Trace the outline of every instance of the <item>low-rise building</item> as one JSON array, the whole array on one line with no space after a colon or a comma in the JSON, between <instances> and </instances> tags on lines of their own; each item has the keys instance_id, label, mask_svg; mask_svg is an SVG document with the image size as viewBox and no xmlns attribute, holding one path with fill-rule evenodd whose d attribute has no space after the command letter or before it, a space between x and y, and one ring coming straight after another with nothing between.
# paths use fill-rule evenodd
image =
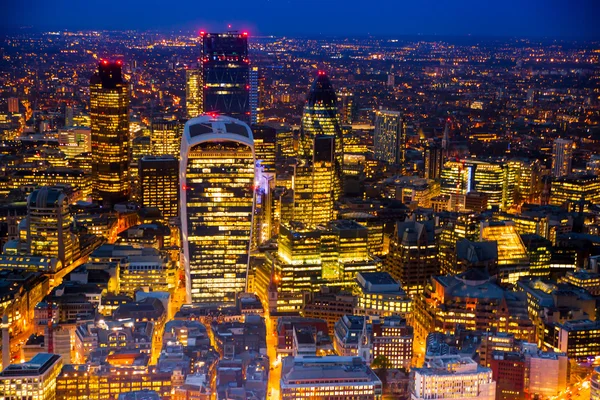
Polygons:
<instances>
[{"instance_id":1,"label":"low-rise building","mask_svg":"<svg viewBox=\"0 0 600 400\"><path fill-rule=\"evenodd\" d=\"M369 400L381 399L382 393L382 382L360 357L326 356L322 357L286 357L283 362L280 385L282 399L315 398L333 398L341 400L360 399Z\"/></svg>"},{"instance_id":2,"label":"low-rise building","mask_svg":"<svg viewBox=\"0 0 600 400\"><path fill-rule=\"evenodd\" d=\"M492 377L492 370L486 367L482 367L470 358L462 358L458 356L444 356L432 360L422 368L415 368L411 371L410 390L411 400L433 400L465 398L471 398L481 400L496 400L496 383Z\"/></svg>"},{"instance_id":3,"label":"low-rise building","mask_svg":"<svg viewBox=\"0 0 600 400\"><path fill-rule=\"evenodd\" d=\"M588 319L568 321L562 323L554 323L548 325L548 331L544 338L544 345L554 351L566 353L570 359L585 359L589 357L597 357L600 353L600 321L592 321Z\"/></svg>"},{"instance_id":4,"label":"low-rise building","mask_svg":"<svg viewBox=\"0 0 600 400\"><path fill-rule=\"evenodd\" d=\"M388 272L360 272L356 276L357 286L356 295L357 303L354 310L354 315L366 315L370 316L374 315L385 317L395 315L410 320L412 308L412 301L396 280Z\"/></svg>"},{"instance_id":5,"label":"low-rise building","mask_svg":"<svg viewBox=\"0 0 600 400\"><path fill-rule=\"evenodd\" d=\"M46 353L39 353L29 361L19 364L11 364L5 368L0 374L0 398L7 399L26 399L51 400L55 399L56 391L56 379L62 367L62 358L58 355Z\"/></svg>"}]
</instances>

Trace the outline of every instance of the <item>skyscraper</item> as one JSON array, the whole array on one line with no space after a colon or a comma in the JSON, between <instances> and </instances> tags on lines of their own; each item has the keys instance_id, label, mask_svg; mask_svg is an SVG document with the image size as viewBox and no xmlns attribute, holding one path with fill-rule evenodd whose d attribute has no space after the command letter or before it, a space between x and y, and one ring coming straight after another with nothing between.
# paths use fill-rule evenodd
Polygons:
<instances>
[{"instance_id":1,"label":"skyscraper","mask_svg":"<svg viewBox=\"0 0 600 400\"><path fill-rule=\"evenodd\" d=\"M264 90L264 78L261 74L259 68L256 66L252 66L249 72L250 92L249 96L250 108L251 115L250 116L250 122L253 124L257 124L263 122L263 110L262 97Z\"/></svg>"},{"instance_id":2,"label":"skyscraper","mask_svg":"<svg viewBox=\"0 0 600 400\"><path fill-rule=\"evenodd\" d=\"M202 69L203 71L202 82L204 86L203 99L203 109L205 113L216 113L236 118L249 124L251 118L250 97L250 64L248 56L248 33L202 33L203 49Z\"/></svg>"},{"instance_id":3,"label":"skyscraper","mask_svg":"<svg viewBox=\"0 0 600 400\"><path fill-rule=\"evenodd\" d=\"M60 190L47 187L43 187L32 192L29 196L27 203L27 241L30 254L56 258L65 266L70 264L78 254L78 246L75 235L71 233L70 228L73 221L69 208L67 196Z\"/></svg>"},{"instance_id":4,"label":"skyscraper","mask_svg":"<svg viewBox=\"0 0 600 400\"><path fill-rule=\"evenodd\" d=\"M570 140L560 138L555 140L553 144L552 165L552 173L553 177L557 178L568 175L571 173L573 142Z\"/></svg>"},{"instance_id":5,"label":"skyscraper","mask_svg":"<svg viewBox=\"0 0 600 400\"><path fill-rule=\"evenodd\" d=\"M374 136L374 148L375 158L390 164L403 164L405 159L406 143L406 137L404 129L404 121L401 112L385 110L378 110L376 113Z\"/></svg>"},{"instance_id":6,"label":"skyscraper","mask_svg":"<svg viewBox=\"0 0 600 400\"><path fill-rule=\"evenodd\" d=\"M189 120L185 126L181 146L180 181L181 222L188 301L196 303L203 302L216 302L235 303L236 294L245 290L251 237L254 199L255 164L253 135L249 127L241 121L228 117L207 115Z\"/></svg>"},{"instance_id":7,"label":"skyscraper","mask_svg":"<svg viewBox=\"0 0 600 400\"><path fill-rule=\"evenodd\" d=\"M179 159L181 136L183 129L183 122L175 120L164 120L160 119L152 122L151 139L152 154L157 155L171 155Z\"/></svg>"},{"instance_id":8,"label":"skyscraper","mask_svg":"<svg viewBox=\"0 0 600 400\"><path fill-rule=\"evenodd\" d=\"M121 72L122 61L111 62L103 59L98 65L98 70L92 77L90 81L90 108L92 147L93 191L93 198L110 205L127 199L130 184L128 175L129 163L129 124L128 113L129 99L126 80L124 81Z\"/></svg>"},{"instance_id":9,"label":"skyscraper","mask_svg":"<svg viewBox=\"0 0 600 400\"><path fill-rule=\"evenodd\" d=\"M143 207L155 207L159 208L164 218L174 217L179 215L179 193L178 176L179 162L173 155L162 155L160 156L145 156L140 159L139 164L140 202Z\"/></svg>"},{"instance_id":10,"label":"skyscraper","mask_svg":"<svg viewBox=\"0 0 600 400\"><path fill-rule=\"evenodd\" d=\"M443 166L442 148L435 144L429 144L425 149L424 163L425 173L424 175L426 179L440 179Z\"/></svg>"},{"instance_id":11,"label":"skyscraper","mask_svg":"<svg viewBox=\"0 0 600 400\"><path fill-rule=\"evenodd\" d=\"M328 151L332 148L334 157L332 166L333 180L331 197L324 201L333 203L341 195L342 189L343 154L343 140L338 117L336 98L336 94L329 79L324 71L319 71L317 76L309 92L303 111L299 153L305 164L324 161ZM328 136L327 140L314 140L323 136ZM319 154L315 160L315 153Z\"/></svg>"},{"instance_id":12,"label":"skyscraper","mask_svg":"<svg viewBox=\"0 0 600 400\"><path fill-rule=\"evenodd\" d=\"M294 220L305 224L307 228L312 228L322 224L326 224L334 218L333 212L337 181L335 166L336 162L334 147L336 142L335 137L328 135L320 135L313 140L314 149L312 151L313 155L312 159L300 159L295 172L294 201Z\"/></svg>"},{"instance_id":13,"label":"skyscraper","mask_svg":"<svg viewBox=\"0 0 600 400\"><path fill-rule=\"evenodd\" d=\"M186 110L187 118L194 118L200 116L203 111L203 90L204 90L202 69L196 64L192 64L186 71Z\"/></svg>"}]
</instances>

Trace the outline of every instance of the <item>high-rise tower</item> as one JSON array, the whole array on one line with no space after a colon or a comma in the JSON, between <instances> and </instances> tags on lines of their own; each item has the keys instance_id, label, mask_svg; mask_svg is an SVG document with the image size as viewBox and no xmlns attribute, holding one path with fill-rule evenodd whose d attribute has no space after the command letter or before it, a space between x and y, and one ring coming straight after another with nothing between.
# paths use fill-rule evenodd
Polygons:
<instances>
[{"instance_id":1,"label":"high-rise tower","mask_svg":"<svg viewBox=\"0 0 600 400\"><path fill-rule=\"evenodd\" d=\"M250 119L252 124L258 124L264 121L262 97L264 92L264 77L258 67L257 65L250 68L249 75L250 92L249 96L250 108Z\"/></svg>"},{"instance_id":2,"label":"high-rise tower","mask_svg":"<svg viewBox=\"0 0 600 400\"><path fill-rule=\"evenodd\" d=\"M187 118L194 118L200 116L203 111L203 92L204 90L202 69L196 64L192 64L186 71L186 110Z\"/></svg>"},{"instance_id":3,"label":"high-rise tower","mask_svg":"<svg viewBox=\"0 0 600 400\"><path fill-rule=\"evenodd\" d=\"M333 217L334 202L340 197L342 190L343 144L342 131L340 127L336 100L337 96L325 71L319 71L307 97L302 118L299 155L295 171L293 219L304 224L308 228L313 228L317 225L329 222Z\"/></svg>"},{"instance_id":4,"label":"high-rise tower","mask_svg":"<svg viewBox=\"0 0 600 400\"><path fill-rule=\"evenodd\" d=\"M205 113L216 113L236 118L246 123L250 123L251 116L250 101L250 62L248 56L248 34L231 32L218 34L206 33L201 33L203 45L202 64L203 75L202 82L204 86L203 99L203 108Z\"/></svg>"},{"instance_id":5,"label":"high-rise tower","mask_svg":"<svg viewBox=\"0 0 600 400\"><path fill-rule=\"evenodd\" d=\"M152 122L151 137L151 151L153 155L171 155L178 159L180 149L181 137L183 129L184 121L159 119Z\"/></svg>"},{"instance_id":6,"label":"high-rise tower","mask_svg":"<svg viewBox=\"0 0 600 400\"><path fill-rule=\"evenodd\" d=\"M390 164L396 164L400 165L404 163L406 148L406 139L403 116L399 111L379 110L376 113L374 136L374 148L375 158Z\"/></svg>"},{"instance_id":7,"label":"high-rise tower","mask_svg":"<svg viewBox=\"0 0 600 400\"><path fill-rule=\"evenodd\" d=\"M92 77L90 81L90 106L92 146L93 194L94 199L110 205L127 199L130 185L128 172L130 160L129 143L129 125L128 112L129 100L127 82L123 80L121 69L122 65L121 61L111 62L103 59L98 65L98 70Z\"/></svg>"},{"instance_id":8,"label":"high-rise tower","mask_svg":"<svg viewBox=\"0 0 600 400\"><path fill-rule=\"evenodd\" d=\"M552 173L553 177L557 178L571 174L572 159L573 141L559 138L555 140L553 144L552 165Z\"/></svg>"},{"instance_id":9,"label":"high-rise tower","mask_svg":"<svg viewBox=\"0 0 600 400\"><path fill-rule=\"evenodd\" d=\"M27 202L27 241L30 253L34 255L58 258L64 267L71 264L79 253L76 249L78 244L70 229L73 219L70 212L67 196L61 190L47 187L43 187L32 192L29 196Z\"/></svg>"},{"instance_id":10,"label":"high-rise tower","mask_svg":"<svg viewBox=\"0 0 600 400\"><path fill-rule=\"evenodd\" d=\"M180 179L181 225L183 241L188 301L196 303L207 302L235 303L237 293L245 291L251 237L254 200L255 170L254 142L251 130L245 123L230 117L205 115L188 121L185 126L181 146Z\"/></svg>"}]
</instances>

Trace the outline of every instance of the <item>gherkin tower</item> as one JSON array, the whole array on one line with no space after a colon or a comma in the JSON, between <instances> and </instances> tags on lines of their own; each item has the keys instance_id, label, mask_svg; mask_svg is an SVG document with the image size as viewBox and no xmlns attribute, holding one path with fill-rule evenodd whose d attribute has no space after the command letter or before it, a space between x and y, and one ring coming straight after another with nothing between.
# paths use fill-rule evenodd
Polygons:
<instances>
[{"instance_id":1,"label":"gherkin tower","mask_svg":"<svg viewBox=\"0 0 600 400\"><path fill-rule=\"evenodd\" d=\"M304 223L307 228L325 224L334 219L334 202L339 199L342 191L343 144L336 103L336 94L327 75L320 70L308 94L303 113L299 157L296 172L294 220Z\"/></svg>"}]
</instances>

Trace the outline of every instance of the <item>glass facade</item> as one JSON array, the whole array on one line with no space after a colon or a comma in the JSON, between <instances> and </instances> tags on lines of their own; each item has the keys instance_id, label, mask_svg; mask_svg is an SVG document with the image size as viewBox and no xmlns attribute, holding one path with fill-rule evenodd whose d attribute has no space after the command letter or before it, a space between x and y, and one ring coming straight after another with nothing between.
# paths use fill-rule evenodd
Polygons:
<instances>
[{"instance_id":1,"label":"glass facade","mask_svg":"<svg viewBox=\"0 0 600 400\"><path fill-rule=\"evenodd\" d=\"M203 112L208 113L217 113L239 119L244 122L250 123L251 114L250 103L250 62L248 56L248 38L247 33L226 33L212 34L208 33L203 35L203 54L202 67L203 71L202 82L204 86L203 97Z\"/></svg>"},{"instance_id":2,"label":"glass facade","mask_svg":"<svg viewBox=\"0 0 600 400\"><path fill-rule=\"evenodd\" d=\"M179 215L179 193L178 176L179 162L174 156L163 156L159 157L151 156L145 156L140 161L139 167L141 191L140 203L144 207L155 207L159 209L164 218L175 217Z\"/></svg>"},{"instance_id":3,"label":"glass facade","mask_svg":"<svg viewBox=\"0 0 600 400\"><path fill-rule=\"evenodd\" d=\"M92 77L90 83L90 109L91 123L93 183L93 197L110 205L127 199L129 193L130 183L128 174L130 158L129 145L129 121L128 114L129 98L127 86L127 82L123 80L121 73L121 61L111 62L104 60L98 64L98 70Z\"/></svg>"},{"instance_id":4,"label":"glass facade","mask_svg":"<svg viewBox=\"0 0 600 400\"><path fill-rule=\"evenodd\" d=\"M390 164L403 164L405 159L406 143L406 137L404 129L404 121L401 112L382 110L378 110L376 114L374 136L374 148L375 158Z\"/></svg>"},{"instance_id":5,"label":"glass facade","mask_svg":"<svg viewBox=\"0 0 600 400\"><path fill-rule=\"evenodd\" d=\"M188 119L197 117L201 115L203 111L203 77L202 70L194 66L194 67L186 70L186 111Z\"/></svg>"},{"instance_id":6,"label":"glass facade","mask_svg":"<svg viewBox=\"0 0 600 400\"><path fill-rule=\"evenodd\" d=\"M336 94L327 75L320 70L311 88L303 112L301 134L301 155L306 161L321 162L326 160L323 156L327 153L331 145L328 141L333 141L334 158L333 163L333 198L327 201L332 202L338 199L341 194L342 188L343 154L343 139L338 116L336 98ZM320 136L326 136L331 138L323 141L315 141Z\"/></svg>"},{"instance_id":7,"label":"glass facade","mask_svg":"<svg viewBox=\"0 0 600 400\"><path fill-rule=\"evenodd\" d=\"M151 139L152 155L171 155L178 159L179 158L181 138L184 124L180 121L157 120L152 123Z\"/></svg>"},{"instance_id":8,"label":"glass facade","mask_svg":"<svg viewBox=\"0 0 600 400\"><path fill-rule=\"evenodd\" d=\"M180 173L183 241L189 300L193 302L217 302L234 303L237 293L245 291L253 213L255 169L253 141L249 128L238 121L225 117L191 119L186 126L182 146L182 159Z\"/></svg>"}]
</instances>

